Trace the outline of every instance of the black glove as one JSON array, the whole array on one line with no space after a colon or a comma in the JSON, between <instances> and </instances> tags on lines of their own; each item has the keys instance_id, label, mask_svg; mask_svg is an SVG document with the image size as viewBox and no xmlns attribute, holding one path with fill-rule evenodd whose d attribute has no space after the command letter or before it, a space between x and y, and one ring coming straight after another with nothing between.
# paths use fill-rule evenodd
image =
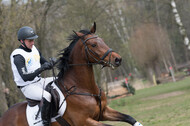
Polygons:
<instances>
[{"instance_id":1,"label":"black glove","mask_svg":"<svg viewBox=\"0 0 190 126\"><path fill-rule=\"evenodd\" d=\"M56 58L49 58L50 62L52 66L56 65L57 61Z\"/></svg>"},{"instance_id":2,"label":"black glove","mask_svg":"<svg viewBox=\"0 0 190 126\"><path fill-rule=\"evenodd\" d=\"M42 71L47 70L53 69L51 68L53 67L51 63L47 62L46 61L43 65L42 63L41 69Z\"/></svg>"}]
</instances>

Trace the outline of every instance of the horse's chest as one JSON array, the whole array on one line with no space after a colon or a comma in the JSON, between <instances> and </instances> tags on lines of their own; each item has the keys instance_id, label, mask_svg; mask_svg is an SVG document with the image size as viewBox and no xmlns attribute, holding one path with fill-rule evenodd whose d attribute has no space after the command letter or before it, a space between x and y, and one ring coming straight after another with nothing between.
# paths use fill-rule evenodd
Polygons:
<instances>
[{"instance_id":1,"label":"horse's chest","mask_svg":"<svg viewBox=\"0 0 190 126\"><path fill-rule=\"evenodd\" d=\"M88 102L89 101L87 106L86 107L89 111L90 112L94 113L92 114L97 114L105 108L106 104L106 99L103 97L102 96L100 100L98 97L93 97L89 98Z\"/></svg>"},{"instance_id":2,"label":"horse's chest","mask_svg":"<svg viewBox=\"0 0 190 126\"><path fill-rule=\"evenodd\" d=\"M85 104L85 109L88 111L86 111L90 117L95 118L97 118L98 117L100 112L102 113L102 109L103 111L105 106L106 106L105 102L106 104L105 100L101 99L101 101L98 99L94 98L88 101L90 101L86 106Z\"/></svg>"},{"instance_id":3,"label":"horse's chest","mask_svg":"<svg viewBox=\"0 0 190 126\"><path fill-rule=\"evenodd\" d=\"M78 109L83 108L82 110L84 110L84 109L89 112L91 113L92 111L93 113L99 111L101 106L102 108L105 107L106 103L106 100L103 98L99 99L98 97L87 96L83 96L83 98L78 98L76 102L74 103L80 108Z\"/></svg>"},{"instance_id":4,"label":"horse's chest","mask_svg":"<svg viewBox=\"0 0 190 126\"><path fill-rule=\"evenodd\" d=\"M100 99L97 97L91 96L75 95L69 96L67 100L68 100L68 104L67 105L69 109L69 112L72 112L79 115L81 118L81 115L84 115L92 118L97 120L98 119L100 114L100 109L102 114L102 112L106 106L106 96L105 98L104 93L102 93L101 100L101 105L100 103ZM101 110L100 108L101 106Z\"/></svg>"}]
</instances>

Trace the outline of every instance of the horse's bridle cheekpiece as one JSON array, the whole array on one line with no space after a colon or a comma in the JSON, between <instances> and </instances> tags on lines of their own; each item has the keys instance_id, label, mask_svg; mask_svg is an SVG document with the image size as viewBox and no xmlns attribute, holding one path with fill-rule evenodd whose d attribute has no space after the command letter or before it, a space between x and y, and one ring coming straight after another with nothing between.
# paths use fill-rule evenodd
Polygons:
<instances>
[{"instance_id":1,"label":"horse's bridle cheekpiece","mask_svg":"<svg viewBox=\"0 0 190 126\"><path fill-rule=\"evenodd\" d=\"M111 69L114 69L114 67L111 63L111 53L114 52L113 49L109 48L104 54L101 58L97 53L96 53L90 49L88 47L86 43L87 41L91 39L98 38L97 34L96 36L93 36L86 39L84 41L81 36L80 38L81 40L82 41L84 46L85 46L85 53L87 61L87 64L70 64L70 66L83 65L93 65L105 63L104 64L102 68L106 66L107 65L113 68ZM89 56L97 62L95 63L90 63L89 60ZM109 55L109 60L107 63L104 59ZM97 57L94 57L95 56Z\"/></svg>"},{"instance_id":2,"label":"horse's bridle cheekpiece","mask_svg":"<svg viewBox=\"0 0 190 126\"><path fill-rule=\"evenodd\" d=\"M88 65L89 63L90 65L88 57L89 56L94 59L97 63L98 64L104 63L108 65L110 65L111 61L110 63L111 55L110 51L111 52L113 52L113 50L111 48L107 50L103 56L101 57L96 53L90 49L88 47L86 43L87 41L91 39L98 38L97 34L96 36L90 37L86 39L85 40L81 39L83 43L83 44L85 47L85 53L88 61ZM108 56L109 52L110 54L110 57L108 62L104 61L105 57ZM96 56L97 57L99 58L97 60ZM95 55L96 57L92 56Z\"/></svg>"}]
</instances>

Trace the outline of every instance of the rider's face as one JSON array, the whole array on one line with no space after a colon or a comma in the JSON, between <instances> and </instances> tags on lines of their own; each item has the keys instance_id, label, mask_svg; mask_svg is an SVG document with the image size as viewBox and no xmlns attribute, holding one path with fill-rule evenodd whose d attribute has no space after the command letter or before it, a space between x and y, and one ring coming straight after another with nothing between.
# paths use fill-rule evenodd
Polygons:
<instances>
[{"instance_id":1,"label":"rider's face","mask_svg":"<svg viewBox=\"0 0 190 126\"><path fill-rule=\"evenodd\" d=\"M26 48L32 49L32 48L34 44L34 39L29 39L31 40L25 39L24 41L26 46L28 47Z\"/></svg>"}]
</instances>

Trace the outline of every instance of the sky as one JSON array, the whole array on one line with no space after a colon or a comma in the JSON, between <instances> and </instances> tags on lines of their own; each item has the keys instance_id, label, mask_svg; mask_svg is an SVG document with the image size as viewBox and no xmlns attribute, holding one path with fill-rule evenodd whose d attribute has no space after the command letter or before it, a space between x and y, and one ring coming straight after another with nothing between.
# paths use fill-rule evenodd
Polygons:
<instances>
[{"instance_id":1,"label":"sky","mask_svg":"<svg viewBox=\"0 0 190 126\"><path fill-rule=\"evenodd\" d=\"M3 3L7 4L10 3L10 0L2 0L2 4Z\"/></svg>"}]
</instances>

